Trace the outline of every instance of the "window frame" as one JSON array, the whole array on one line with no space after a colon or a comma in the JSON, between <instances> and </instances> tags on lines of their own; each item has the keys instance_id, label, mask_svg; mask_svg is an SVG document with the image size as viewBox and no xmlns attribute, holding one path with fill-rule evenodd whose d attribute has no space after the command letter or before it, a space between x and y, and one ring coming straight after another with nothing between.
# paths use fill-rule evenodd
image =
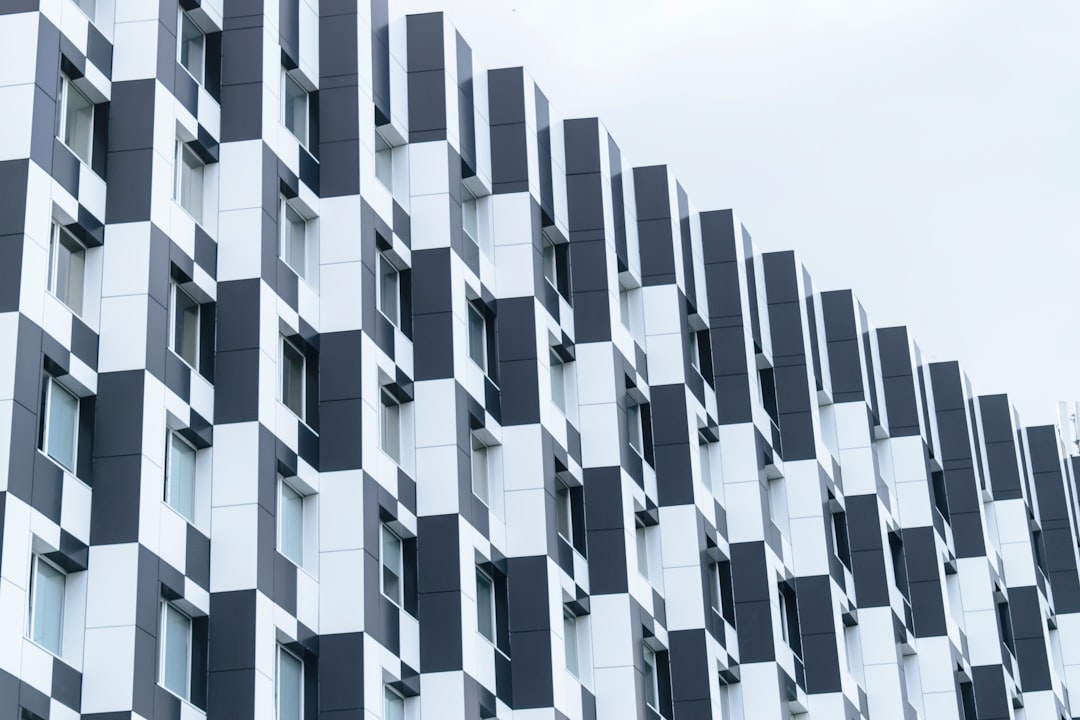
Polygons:
<instances>
[{"instance_id":1,"label":"window frame","mask_svg":"<svg viewBox=\"0 0 1080 720\"><path fill-rule=\"evenodd\" d=\"M491 507L491 462L490 447L483 443L474 432L471 439L470 465L471 475L471 488L473 495L481 501L486 506ZM482 493L478 492L478 485L482 485ZM482 468L481 472L476 471L478 467ZM482 483L478 483L478 479L482 479Z\"/></svg>"},{"instance_id":2,"label":"window frame","mask_svg":"<svg viewBox=\"0 0 1080 720\"><path fill-rule=\"evenodd\" d=\"M201 327L202 315L201 311L202 305L193 295L181 287L180 283L171 280L169 304L169 349L195 371L199 371L199 362L201 354ZM190 361L176 348L177 343L178 295L183 294L195 308L193 357Z\"/></svg>"},{"instance_id":3,"label":"window frame","mask_svg":"<svg viewBox=\"0 0 1080 720\"><path fill-rule=\"evenodd\" d=\"M637 567L639 575L651 583L651 579L650 575L651 565L649 555L649 541L648 528L639 519L635 523L635 542L637 554Z\"/></svg>"},{"instance_id":4,"label":"window frame","mask_svg":"<svg viewBox=\"0 0 1080 720\"><path fill-rule=\"evenodd\" d=\"M205 194L205 170L206 164L190 146L178 136L175 142L174 165L173 201L198 224L202 225ZM197 178L197 182L188 181L186 185L187 191L185 201L185 178Z\"/></svg>"},{"instance_id":5,"label":"window frame","mask_svg":"<svg viewBox=\"0 0 1080 720\"><path fill-rule=\"evenodd\" d=\"M193 630L192 617L170 602L163 599L161 603L160 632L158 647L158 663L157 684L171 694L187 702L191 701ZM170 640L170 634L168 630L168 612L176 613L186 621L185 661L184 663L185 687L183 695L167 685L166 669L166 661Z\"/></svg>"},{"instance_id":6,"label":"window frame","mask_svg":"<svg viewBox=\"0 0 1080 720\"><path fill-rule=\"evenodd\" d=\"M54 218L50 230L49 265L47 283L47 290L70 310L81 318L85 299L86 261L87 246L61 223ZM78 308L72 303L70 283L71 273L71 258L77 255L81 256L79 274L80 278L77 302ZM63 244L69 255L68 266L68 275L69 281L62 297L58 291L59 283L60 248ZM64 243L62 238L66 238L80 249L72 251L68 243Z\"/></svg>"},{"instance_id":7,"label":"window frame","mask_svg":"<svg viewBox=\"0 0 1080 720\"><path fill-rule=\"evenodd\" d=\"M302 147L308 148L310 143L311 117L311 90L298 80L294 72L288 70L283 67L281 75L280 94L280 121L282 126L295 137ZM297 133L296 127L289 127L289 101L301 95L303 99L303 122L302 135ZM300 95L291 97L287 94L292 85L301 91ZM295 119L295 107L292 115ZM293 125L297 123L294 118Z\"/></svg>"},{"instance_id":8,"label":"window frame","mask_svg":"<svg viewBox=\"0 0 1080 720\"><path fill-rule=\"evenodd\" d=\"M478 196L474 193L463 183L461 189L462 231L469 241L477 247L478 252L483 250L483 246L480 240ZM469 228L471 224L472 230L470 234Z\"/></svg>"},{"instance_id":9,"label":"window frame","mask_svg":"<svg viewBox=\"0 0 1080 720\"><path fill-rule=\"evenodd\" d=\"M46 374L44 397L45 413L42 436L39 449L56 464L73 475L77 473L79 444L79 422L81 407L81 398L63 385L52 375ZM71 430L72 437L71 466L66 465L63 460L52 454L50 440L53 423L53 395L56 387L76 401Z\"/></svg>"},{"instance_id":10,"label":"window frame","mask_svg":"<svg viewBox=\"0 0 1080 720\"><path fill-rule=\"evenodd\" d=\"M181 6L178 10L177 35L177 62L195 81L198 86L202 87L205 81L206 59L206 38L207 34ZM190 48L189 43L184 37L184 31L188 24L197 31L201 40L199 47L198 74L194 73L183 61L184 48L189 47L189 63L190 61Z\"/></svg>"},{"instance_id":11,"label":"window frame","mask_svg":"<svg viewBox=\"0 0 1080 720\"><path fill-rule=\"evenodd\" d=\"M377 310L396 328L401 328L401 271L385 252L379 252L377 262L378 266L376 276L377 285L376 300ZM392 308L386 308L388 289L390 290L393 303ZM387 283L391 281L392 277L391 288L387 287ZM392 313L387 313L388 309L392 310Z\"/></svg>"},{"instance_id":12,"label":"window frame","mask_svg":"<svg viewBox=\"0 0 1080 720\"><path fill-rule=\"evenodd\" d=\"M379 415L379 448L383 453L397 464L400 465L402 457L401 418L401 404L385 387L381 389ZM394 427L394 432L392 436L388 431L389 427Z\"/></svg>"},{"instance_id":13,"label":"window frame","mask_svg":"<svg viewBox=\"0 0 1080 720\"><path fill-rule=\"evenodd\" d=\"M305 419L305 414L307 399L307 357L302 348L282 334L280 352L280 365L281 369L279 386L280 400L283 406L290 410L302 423ZM300 361L299 370L300 383L299 402L299 409L295 408L290 404L286 388L286 381L288 377L286 362L290 350L298 356Z\"/></svg>"},{"instance_id":14,"label":"window frame","mask_svg":"<svg viewBox=\"0 0 1080 720\"><path fill-rule=\"evenodd\" d=\"M487 374L489 354L488 341L488 322L485 313L470 300L467 304L467 350L470 360L481 368L485 375ZM479 328L479 340L473 337ZM479 321L479 325L473 324Z\"/></svg>"},{"instance_id":15,"label":"window frame","mask_svg":"<svg viewBox=\"0 0 1080 720\"><path fill-rule=\"evenodd\" d=\"M64 642L64 634L65 616L67 601L67 583L68 573L53 562L40 553L32 553L31 560L29 587L28 623L26 630L27 639L56 657L62 657ZM58 574L62 580L62 585L58 615L58 630L57 647L54 649L38 638L35 627L38 614L38 592L40 588L40 567L41 563Z\"/></svg>"},{"instance_id":16,"label":"window frame","mask_svg":"<svg viewBox=\"0 0 1080 720\"><path fill-rule=\"evenodd\" d=\"M645 453L643 421L641 411L641 405L642 404L628 397L626 406L627 418L626 424L628 445L634 453L643 458Z\"/></svg>"},{"instance_id":17,"label":"window frame","mask_svg":"<svg viewBox=\"0 0 1080 720\"><path fill-rule=\"evenodd\" d=\"M399 703L400 714L396 716L403 719L406 717L405 710L405 697L388 685L384 685L383 717L387 719L392 718L390 707L391 703Z\"/></svg>"},{"instance_id":18,"label":"window frame","mask_svg":"<svg viewBox=\"0 0 1080 720\"><path fill-rule=\"evenodd\" d=\"M573 505L571 491L571 487L556 477L556 490L555 494L556 512L556 525L557 535L574 548L574 534ZM564 523L566 532L563 528Z\"/></svg>"},{"instance_id":19,"label":"window frame","mask_svg":"<svg viewBox=\"0 0 1080 720\"><path fill-rule=\"evenodd\" d=\"M310 245L309 226L310 221L305 214L298 209L293 201L282 194L279 198L279 258L287 266L301 279L308 281L308 259ZM300 228L302 233L299 262L296 258L292 248L294 238L292 234L296 228ZM296 216L297 220L289 220L290 213Z\"/></svg>"},{"instance_id":20,"label":"window frame","mask_svg":"<svg viewBox=\"0 0 1080 720\"><path fill-rule=\"evenodd\" d=\"M94 134L96 103L84 92L76 86L73 80L66 73L60 72L60 88L59 117L57 137L85 166L91 166L94 156ZM87 103L90 109L89 119L89 125L86 132L86 137L82 138L86 143L86 157L84 158L68 140L68 121L69 107L72 91Z\"/></svg>"},{"instance_id":21,"label":"window frame","mask_svg":"<svg viewBox=\"0 0 1080 720\"><path fill-rule=\"evenodd\" d=\"M659 699L658 672L656 652L646 645L642 645L643 652L644 684L644 699L647 706L655 711L659 710Z\"/></svg>"},{"instance_id":22,"label":"window frame","mask_svg":"<svg viewBox=\"0 0 1080 720\"><path fill-rule=\"evenodd\" d=\"M551 399L556 408L565 415L567 412L567 388L566 381L567 363L552 349L549 354L549 371L551 395Z\"/></svg>"},{"instance_id":23,"label":"window frame","mask_svg":"<svg viewBox=\"0 0 1080 720\"><path fill-rule=\"evenodd\" d=\"M305 520L307 497L291 482L283 474L278 473L277 501L278 505L277 540L277 550L284 557L300 568L304 568L306 524ZM292 492L299 504L299 539L298 556L294 556L291 550L287 547L286 538L286 492Z\"/></svg>"},{"instance_id":24,"label":"window frame","mask_svg":"<svg viewBox=\"0 0 1080 720\"><path fill-rule=\"evenodd\" d=\"M564 606L563 617L564 651L566 670L574 677L580 679L580 644L578 634L578 617ZM573 660L573 667L571 667L571 656Z\"/></svg>"},{"instance_id":25,"label":"window frame","mask_svg":"<svg viewBox=\"0 0 1080 720\"><path fill-rule=\"evenodd\" d=\"M497 609L495 587L495 581L493 577L477 566L476 571L476 579L477 631L482 637L493 645L497 646L497 634L498 630ZM486 585L484 592L485 604L488 609L489 622L486 627L481 627L481 585Z\"/></svg>"},{"instance_id":26,"label":"window frame","mask_svg":"<svg viewBox=\"0 0 1080 720\"><path fill-rule=\"evenodd\" d=\"M297 697L298 701L296 716L302 720L304 716L304 662L302 658L287 649L278 642L277 648L278 652L275 661L275 680L274 684L275 696L275 719L281 720L282 716L281 678L282 680L281 665L282 656L287 655L299 665L299 680Z\"/></svg>"},{"instance_id":27,"label":"window frame","mask_svg":"<svg viewBox=\"0 0 1080 720\"><path fill-rule=\"evenodd\" d=\"M195 523L197 496L196 487L198 475L198 449L178 432L171 429L167 432L165 467L165 477L164 500L165 504L191 524ZM175 466L175 462L173 458L174 446L174 441L178 441L192 452L192 470L190 494L191 508L191 513L190 517L172 501L172 492L174 485L173 473Z\"/></svg>"},{"instance_id":28,"label":"window frame","mask_svg":"<svg viewBox=\"0 0 1080 720\"><path fill-rule=\"evenodd\" d=\"M394 178L393 165L393 158L394 146L378 126L374 132L374 142L373 146L374 156L374 171L376 179L392 194Z\"/></svg>"},{"instance_id":29,"label":"window frame","mask_svg":"<svg viewBox=\"0 0 1080 720\"><path fill-rule=\"evenodd\" d=\"M380 573L380 594L398 607L403 607L404 601L404 565L403 538L385 522L380 524L380 540L379 551ZM391 540L394 549L397 566L396 570L387 564L387 539ZM387 593L386 579L388 571L396 577L396 593L392 595Z\"/></svg>"}]
</instances>

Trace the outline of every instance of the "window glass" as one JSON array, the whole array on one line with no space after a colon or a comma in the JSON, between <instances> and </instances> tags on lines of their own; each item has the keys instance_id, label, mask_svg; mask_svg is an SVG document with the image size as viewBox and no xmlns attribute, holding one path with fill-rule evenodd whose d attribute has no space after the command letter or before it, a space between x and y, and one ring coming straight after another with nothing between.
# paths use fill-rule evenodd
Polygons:
<instances>
[{"instance_id":1,"label":"window glass","mask_svg":"<svg viewBox=\"0 0 1080 720\"><path fill-rule=\"evenodd\" d=\"M387 141L380 131L376 130L375 135L375 174L377 179L388 189L392 190L393 174L393 148Z\"/></svg>"},{"instance_id":2,"label":"window glass","mask_svg":"<svg viewBox=\"0 0 1080 720\"><path fill-rule=\"evenodd\" d=\"M489 461L489 450L475 436L472 441L472 487L474 495L486 504L489 504L490 494Z\"/></svg>"},{"instance_id":3,"label":"window glass","mask_svg":"<svg viewBox=\"0 0 1080 720\"><path fill-rule=\"evenodd\" d=\"M83 294L85 270L85 247L65 228L58 223L54 223L52 239L50 246L50 259L49 290L75 313L81 314L83 306Z\"/></svg>"},{"instance_id":4,"label":"window glass","mask_svg":"<svg viewBox=\"0 0 1080 720\"><path fill-rule=\"evenodd\" d=\"M35 556L32 593L33 598L32 613L32 640L54 654L59 655L62 643L62 632L66 576L50 563L39 557Z\"/></svg>"},{"instance_id":5,"label":"window glass","mask_svg":"<svg viewBox=\"0 0 1080 720\"><path fill-rule=\"evenodd\" d=\"M462 216L463 228L468 240L475 244L479 245L477 204L477 199L475 195L465 187L463 185L461 190L462 200Z\"/></svg>"},{"instance_id":6,"label":"window glass","mask_svg":"<svg viewBox=\"0 0 1080 720\"><path fill-rule=\"evenodd\" d=\"M162 685L177 695L186 699L190 693L188 680L190 664L189 650L190 646L191 620L172 605L165 603L164 608L165 614L162 659Z\"/></svg>"},{"instance_id":7,"label":"window glass","mask_svg":"<svg viewBox=\"0 0 1080 720\"><path fill-rule=\"evenodd\" d=\"M379 309L395 327L399 325L399 300L400 294L399 271L384 255L379 254Z\"/></svg>"},{"instance_id":8,"label":"window glass","mask_svg":"<svg viewBox=\"0 0 1080 720\"><path fill-rule=\"evenodd\" d=\"M396 461L400 461L400 407L390 395L384 392L382 399L380 430L381 450Z\"/></svg>"},{"instance_id":9,"label":"window glass","mask_svg":"<svg viewBox=\"0 0 1080 720\"><path fill-rule=\"evenodd\" d=\"M281 502L280 539L281 553L298 565L303 565L303 497L286 482L281 481Z\"/></svg>"},{"instance_id":10,"label":"window glass","mask_svg":"<svg viewBox=\"0 0 1080 720\"><path fill-rule=\"evenodd\" d=\"M646 703L651 707L655 708L657 705L657 679L655 653L646 646L643 650L645 677L644 687Z\"/></svg>"},{"instance_id":11,"label":"window glass","mask_svg":"<svg viewBox=\"0 0 1080 720\"><path fill-rule=\"evenodd\" d=\"M493 584L491 578L481 571L477 571L476 578L477 620L478 632L489 641L494 642L495 636L494 630L495 626L495 616Z\"/></svg>"},{"instance_id":12,"label":"window glass","mask_svg":"<svg viewBox=\"0 0 1080 720\"><path fill-rule=\"evenodd\" d=\"M468 350L470 358L486 372L486 327L485 318L477 308L470 303L468 307Z\"/></svg>"},{"instance_id":13,"label":"window glass","mask_svg":"<svg viewBox=\"0 0 1080 720\"><path fill-rule=\"evenodd\" d=\"M283 340L282 357L283 361L282 378L282 402L298 416L303 417L304 389L304 357L300 350L287 340Z\"/></svg>"},{"instance_id":14,"label":"window glass","mask_svg":"<svg viewBox=\"0 0 1080 720\"><path fill-rule=\"evenodd\" d=\"M550 356L550 362L549 366L550 372L551 391L552 401L561 411L565 412L566 407L565 366L561 358L560 359L553 351Z\"/></svg>"},{"instance_id":15,"label":"window glass","mask_svg":"<svg viewBox=\"0 0 1080 720\"><path fill-rule=\"evenodd\" d=\"M204 165L196 153L184 142L177 140L176 176L174 192L174 196L178 203L198 222L202 223Z\"/></svg>"},{"instance_id":16,"label":"window glass","mask_svg":"<svg viewBox=\"0 0 1080 720\"><path fill-rule=\"evenodd\" d=\"M404 720L405 716L404 709L404 699L387 686L384 690L384 720Z\"/></svg>"},{"instance_id":17,"label":"window glass","mask_svg":"<svg viewBox=\"0 0 1080 720\"><path fill-rule=\"evenodd\" d=\"M630 330L631 327L630 304L629 294L629 290L620 287L619 294L620 319L623 326Z\"/></svg>"},{"instance_id":18,"label":"window glass","mask_svg":"<svg viewBox=\"0 0 1080 720\"><path fill-rule=\"evenodd\" d=\"M638 566L639 573L648 580L649 574L649 564L647 536L647 529L639 523L636 527L636 542Z\"/></svg>"},{"instance_id":19,"label":"window glass","mask_svg":"<svg viewBox=\"0 0 1080 720\"><path fill-rule=\"evenodd\" d=\"M181 13L181 35L179 41L179 62L192 76L200 85L203 80L205 36L201 29L196 25L187 13Z\"/></svg>"},{"instance_id":20,"label":"window glass","mask_svg":"<svg viewBox=\"0 0 1080 720\"><path fill-rule=\"evenodd\" d=\"M171 433L168 464L167 503L190 522L194 522L196 453L195 449L176 433Z\"/></svg>"},{"instance_id":21,"label":"window glass","mask_svg":"<svg viewBox=\"0 0 1080 720\"><path fill-rule=\"evenodd\" d=\"M278 697L278 720L301 720L302 714L302 663L298 658L282 648L279 648L277 693Z\"/></svg>"},{"instance_id":22,"label":"window glass","mask_svg":"<svg viewBox=\"0 0 1080 720\"><path fill-rule=\"evenodd\" d=\"M291 203L283 200L282 206L283 260L301 277L306 279L306 220L293 207Z\"/></svg>"},{"instance_id":23,"label":"window glass","mask_svg":"<svg viewBox=\"0 0 1080 720\"><path fill-rule=\"evenodd\" d=\"M558 288L558 275L556 250L555 246L549 238L545 235L543 239L543 265L545 280L554 287Z\"/></svg>"},{"instance_id":24,"label":"window glass","mask_svg":"<svg viewBox=\"0 0 1080 720\"><path fill-rule=\"evenodd\" d=\"M640 455L642 451L641 419L640 408L636 403L628 402L627 409L627 434L629 445L634 451Z\"/></svg>"},{"instance_id":25,"label":"window glass","mask_svg":"<svg viewBox=\"0 0 1080 720\"><path fill-rule=\"evenodd\" d=\"M86 164L90 164L92 147L94 105L88 98L65 77L63 81L63 91L65 95L65 103L63 119L63 132L62 139L69 149Z\"/></svg>"},{"instance_id":26,"label":"window glass","mask_svg":"<svg viewBox=\"0 0 1080 720\"><path fill-rule=\"evenodd\" d=\"M173 351L193 367L197 367L198 359L199 304L184 290L174 285L173 334Z\"/></svg>"},{"instance_id":27,"label":"window glass","mask_svg":"<svg viewBox=\"0 0 1080 720\"><path fill-rule=\"evenodd\" d=\"M75 0L76 5L92 22L95 18L96 4L96 0Z\"/></svg>"},{"instance_id":28,"label":"window glass","mask_svg":"<svg viewBox=\"0 0 1080 720\"><path fill-rule=\"evenodd\" d=\"M579 654L577 636L577 618L572 614L567 611L564 615L563 629L566 661L567 670L577 678L579 674Z\"/></svg>"},{"instance_id":29,"label":"window glass","mask_svg":"<svg viewBox=\"0 0 1080 720\"><path fill-rule=\"evenodd\" d=\"M48 406L46 452L49 456L69 471L75 471L75 450L78 407L78 398L50 377L48 386L49 402Z\"/></svg>"},{"instance_id":30,"label":"window glass","mask_svg":"<svg viewBox=\"0 0 1080 720\"><path fill-rule=\"evenodd\" d=\"M400 605L401 601L402 553L402 541L388 526L382 525L382 590L385 595L396 604Z\"/></svg>"},{"instance_id":31,"label":"window glass","mask_svg":"<svg viewBox=\"0 0 1080 720\"><path fill-rule=\"evenodd\" d=\"M308 105L308 92L299 82L286 72L284 86L284 124L303 144L307 145Z\"/></svg>"}]
</instances>

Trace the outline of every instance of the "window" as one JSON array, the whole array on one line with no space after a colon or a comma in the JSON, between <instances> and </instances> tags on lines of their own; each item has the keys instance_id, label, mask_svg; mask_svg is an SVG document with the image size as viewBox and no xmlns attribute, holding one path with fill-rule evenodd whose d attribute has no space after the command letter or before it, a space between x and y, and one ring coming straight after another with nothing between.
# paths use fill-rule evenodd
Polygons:
<instances>
[{"instance_id":1,"label":"window","mask_svg":"<svg viewBox=\"0 0 1080 720\"><path fill-rule=\"evenodd\" d=\"M381 396L380 419L380 449L396 462L400 462L401 454L400 431L400 406L397 401L389 392L384 389Z\"/></svg>"},{"instance_id":2,"label":"window","mask_svg":"<svg viewBox=\"0 0 1080 720\"><path fill-rule=\"evenodd\" d=\"M279 496L278 513L279 523L278 534L279 540L278 544L281 554L299 566L303 566L304 554L304 497L286 481L280 474L278 478Z\"/></svg>"},{"instance_id":3,"label":"window","mask_svg":"<svg viewBox=\"0 0 1080 720\"><path fill-rule=\"evenodd\" d=\"M845 567L850 569L851 563L849 542L845 512L833 512L831 519L831 527L835 553L837 557Z\"/></svg>"},{"instance_id":4,"label":"window","mask_svg":"<svg viewBox=\"0 0 1080 720\"><path fill-rule=\"evenodd\" d=\"M66 574L39 554L32 557L30 585L30 636L33 641L55 655L60 655L62 646L64 605L66 584Z\"/></svg>"},{"instance_id":5,"label":"window","mask_svg":"<svg viewBox=\"0 0 1080 720\"><path fill-rule=\"evenodd\" d=\"M51 229L48 290L76 314L81 314L83 306L83 297L86 249L75 237L72 233L59 223L54 221Z\"/></svg>"},{"instance_id":6,"label":"window","mask_svg":"<svg viewBox=\"0 0 1080 720\"><path fill-rule=\"evenodd\" d=\"M657 709L658 689L658 685L656 663L656 656L653 650L646 646L643 646L644 684L645 703L653 709Z\"/></svg>"},{"instance_id":7,"label":"window","mask_svg":"<svg viewBox=\"0 0 1080 720\"><path fill-rule=\"evenodd\" d=\"M305 357L302 351L292 342L282 337L281 360L282 364L281 379L281 399L283 404L303 420L304 413Z\"/></svg>"},{"instance_id":8,"label":"window","mask_svg":"<svg viewBox=\"0 0 1080 720\"><path fill-rule=\"evenodd\" d=\"M466 187L462 184L461 193L462 219L463 229L468 241L479 247L478 217L477 204L477 197Z\"/></svg>"},{"instance_id":9,"label":"window","mask_svg":"<svg viewBox=\"0 0 1080 720\"><path fill-rule=\"evenodd\" d=\"M642 455L643 450L642 422L640 405L635 401L628 398L627 405L627 433L628 443L636 454Z\"/></svg>"},{"instance_id":10,"label":"window","mask_svg":"<svg viewBox=\"0 0 1080 720\"><path fill-rule=\"evenodd\" d=\"M620 319L623 326L629 330L631 329L631 320L629 290L620 286L619 291L619 297Z\"/></svg>"},{"instance_id":11,"label":"window","mask_svg":"<svg viewBox=\"0 0 1080 720\"><path fill-rule=\"evenodd\" d=\"M309 96L308 91L291 73L283 71L282 90L282 121L285 126L305 147L308 143L309 107Z\"/></svg>"},{"instance_id":12,"label":"window","mask_svg":"<svg viewBox=\"0 0 1080 720\"><path fill-rule=\"evenodd\" d=\"M375 134L375 173L376 177L387 189L392 191L393 185L393 148L380 130L376 127Z\"/></svg>"},{"instance_id":13,"label":"window","mask_svg":"<svg viewBox=\"0 0 1080 720\"><path fill-rule=\"evenodd\" d=\"M93 22L95 18L96 8L96 0L74 0L77 7Z\"/></svg>"},{"instance_id":14,"label":"window","mask_svg":"<svg viewBox=\"0 0 1080 720\"><path fill-rule=\"evenodd\" d=\"M492 578L477 568L476 577L477 627L479 633L490 642L495 643L495 592Z\"/></svg>"},{"instance_id":15,"label":"window","mask_svg":"<svg viewBox=\"0 0 1080 720\"><path fill-rule=\"evenodd\" d=\"M713 488L712 473L712 444L704 430L699 431L698 444L702 483L708 488Z\"/></svg>"},{"instance_id":16,"label":"window","mask_svg":"<svg viewBox=\"0 0 1080 720\"><path fill-rule=\"evenodd\" d=\"M307 279L307 240L306 236L307 222L291 201L281 196L279 213L280 223L281 244L280 255L284 262L302 278Z\"/></svg>"},{"instance_id":17,"label":"window","mask_svg":"<svg viewBox=\"0 0 1080 720\"><path fill-rule=\"evenodd\" d=\"M487 326L485 317L481 311L474 303L468 303L468 353L470 358L486 372L487 368Z\"/></svg>"},{"instance_id":18,"label":"window","mask_svg":"<svg viewBox=\"0 0 1080 720\"><path fill-rule=\"evenodd\" d=\"M567 670L575 677L579 677L579 650L578 639L577 618L572 612L564 609L563 628L566 663Z\"/></svg>"},{"instance_id":19,"label":"window","mask_svg":"<svg viewBox=\"0 0 1080 720\"><path fill-rule=\"evenodd\" d=\"M735 618L732 581L730 563L726 561L718 561L710 564L710 573L712 582L711 605L714 612L722 617L734 626Z\"/></svg>"},{"instance_id":20,"label":"window","mask_svg":"<svg viewBox=\"0 0 1080 720\"><path fill-rule=\"evenodd\" d=\"M688 334L688 351L690 364L693 369L699 371L701 370L700 363L699 335L697 331L691 329Z\"/></svg>"},{"instance_id":21,"label":"window","mask_svg":"<svg viewBox=\"0 0 1080 720\"><path fill-rule=\"evenodd\" d=\"M179 16L180 36L178 42L178 62L194 79L199 84L203 83L205 60L205 34L195 23L189 14L181 10Z\"/></svg>"},{"instance_id":22,"label":"window","mask_svg":"<svg viewBox=\"0 0 1080 720\"><path fill-rule=\"evenodd\" d=\"M66 75L61 75L59 130L58 136L69 149L84 163L89 165L91 160L93 141L94 105L88 97L76 87Z\"/></svg>"},{"instance_id":23,"label":"window","mask_svg":"<svg viewBox=\"0 0 1080 720\"><path fill-rule=\"evenodd\" d=\"M781 637L796 656L801 657L801 639L800 635L796 593L793 586L788 582L781 582L778 588L780 623L780 631Z\"/></svg>"},{"instance_id":24,"label":"window","mask_svg":"<svg viewBox=\"0 0 1080 720\"><path fill-rule=\"evenodd\" d=\"M405 707L404 698L390 687L385 685L384 690L384 709L383 716L384 720L405 720Z\"/></svg>"},{"instance_id":25,"label":"window","mask_svg":"<svg viewBox=\"0 0 1080 720\"><path fill-rule=\"evenodd\" d=\"M175 156L174 167L175 171L173 195L174 200L198 223L202 223L204 175L204 165L202 161L186 142L177 139L175 145Z\"/></svg>"},{"instance_id":26,"label":"window","mask_svg":"<svg viewBox=\"0 0 1080 720\"><path fill-rule=\"evenodd\" d=\"M550 362L549 366L550 372L551 393L552 401L564 414L566 410L566 384L565 379L566 367L562 359L553 351L550 354Z\"/></svg>"},{"instance_id":27,"label":"window","mask_svg":"<svg viewBox=\"0 0 1080 720\"><path fill-rule=\"evenodd\" d=\"M169 602L163 602L162 607L161 635L159 643L159 683L174 694L184 699L190 699L191 638L192 630L192 620Z\"/></svg>"},{"instance_id":28,"label":"window","mask_svg":"<svg viewBox=\"0 0 1080 720\"><path fill-rule=\"evenodd\" d=\"M635 527L638 570L640 575L647 579L649 578L649 562L648 539L647 528L639 521Z\"/></svg>"},{"instance_id":29,"label":"window","mask_svg":"<svg viewBox=\"0 0 1080 720\"><path fill-rule=\"evenodd\" d=\"M544 277L551 286L558 289L559 285L558 274L558 256L556 246L548 236L544 234L542 239L543 245L543 261Z\"/></svg>"},{"instance_id":30,"label":"window","mask_svg":"<svg viewBox=\"0 0 1080 720\"><path fill-rule=\"evenodd\" d=\"M165 499L167 504L190 522L194 522L196 462L197 456L195 448L175 432L170 432L167 450Z\"/></svg>"},{"instance_id":31,"label":"window","mask_svg":"<svg viewBox=\"0 0 1080 720\"><path fill-rule=\"evenodd\" d=\"M398 269L385 254L380 253L378 257L378 290L377 295L379 311L396 327L400 327L400 274Z\"/></svg>"},{"instance_id":32,"label":"window","mask_svg":"<svg viewBox=\"0 0 1080 720\"><path fill-rule=\"evenodd\" d=\"M473 434L472 441L472 457L471 461L472 473L472 488L474 495L486 504L490 504L490 474L489 470L490 460L489 448L477 437Z\"/></svg>"},{"instance_id":33,"label":"window","mask_svg":"<svg viewBox=\"0 0 1080 720\"><path fill-rule=\"evenodd\" d=\"M556 495L555 495L556 507L557 531L560 536L573 546L573 519L571 489L560 480L556 479Z\"/></svg>"},{"instance_id":34,"label":"window","mask_svg":"<svg viewBox=\"0 0 1080 720\"><path fill-rule=\"evenodd\" d=\"M200 304L193 298L174 281L172 287L170 312L172 331L170 339L170 348L188 364L194 368L198 368L199 344Z\"/></svg>"},{"instance_id":35,"label":"window","mask_svg":"<svg viewBox=\"0 0 1080 720\"><path fill-rule=\"evenodd\" d=\"M301 720L303 704L303 664L301 660L283 647L278 646L276 699L277 703L277 720Z\"/></svg>"},{"instance_id":36,"label":"window","mask_svg":"<svg viewBox=\"0 0 1080 720\"><path fill-rule=\"evenodd\" d=\"M403 568L402 551L402 540L396 533L383 523L381 533L382 593L396 605L400 606L402 601L402 572Z\"/></svg>"},{"instance_id":37,"label":"window","mask_svg":"<svg viewBox=\"0 0 1080 720\"><path fill-rule=\"evenodd\" d=\"M68 471L75 472L77 452L77 437L79 406L79 398L61 385L52 376L47 376L43 386L43 406L45 410L41 449L47 455Z\"/></svg>"}]
</instances>

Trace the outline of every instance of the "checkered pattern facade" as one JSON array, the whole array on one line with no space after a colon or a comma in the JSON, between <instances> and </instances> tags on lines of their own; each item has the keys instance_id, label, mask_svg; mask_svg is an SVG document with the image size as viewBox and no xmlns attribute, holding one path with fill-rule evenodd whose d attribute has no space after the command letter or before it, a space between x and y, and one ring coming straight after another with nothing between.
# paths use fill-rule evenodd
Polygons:
<instances>
[{"instance_id":1,"label":"checkered pattern facade","mask_svg":"<svg viewBox=\"0 0 1080 720\"><path fill-rule=\"evenodd\" d=\"M0 535L0 717L24 720L143 719L416 720L420 718L602 719L1073 719L1069 688L1080 687L1077 456L1053 426L1022 427L1006 395L976 396L957 362L926 362L905 327L875 328L851 291L817 291L794 252L760 253L732 211L698 211L666 166L632 167L598 119L562 119L523 68L484 69L441 13L390 19L385 0L4 0L0 5Z\"/></svg>"}]
</instances>

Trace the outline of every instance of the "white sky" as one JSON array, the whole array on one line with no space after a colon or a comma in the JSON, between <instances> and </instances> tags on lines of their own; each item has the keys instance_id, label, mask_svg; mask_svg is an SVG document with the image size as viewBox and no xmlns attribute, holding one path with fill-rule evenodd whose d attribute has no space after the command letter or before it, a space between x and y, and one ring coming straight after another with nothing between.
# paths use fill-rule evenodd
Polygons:
<instances>
[{"instance_id":1,"label":"white sky","mask_svg":"<svg viewBox=\"0 0 1080 720\"><path fill-rule=\"evenodd\" d=\"M978 394L1008 391L1026 424L1052 423L1057 399L1080 399L1077 275L1080 271L1080 4L1074 0L817 0L810 2L763 0L390 0L391 14L444 10L486 67L524 65L563 117L599 116L631 164L670 164L699 210L734 208L762 250L796 249L819 290L853 288L878 327L907 324L929 360L961 360Z\"/></svg>"}]
</instances>

